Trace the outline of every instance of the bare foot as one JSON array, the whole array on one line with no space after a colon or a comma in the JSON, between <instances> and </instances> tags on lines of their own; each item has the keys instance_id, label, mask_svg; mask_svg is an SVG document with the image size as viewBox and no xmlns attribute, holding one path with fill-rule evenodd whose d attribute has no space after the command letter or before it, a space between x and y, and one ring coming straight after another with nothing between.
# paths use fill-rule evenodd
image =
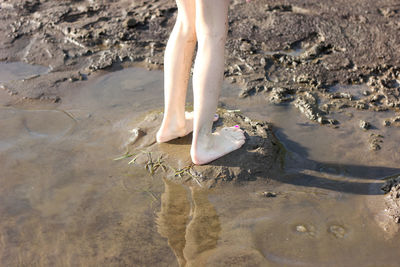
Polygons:
<instances>
[{"instance_id":1,"label":"bare foot","mask_svg":"<svg viewBox=\"0 0 400 267\"><path fill-rule=\"evenodd\" d=\"M193 144L191 150L191 155L193 163L200 165L208 163L229 153L240 148L245 142L245 138L243 130L236 126L237 127L227 127L223 128L220 132L212 133L211 135L199 138L194 146Z\"/></svg>"},{"instance_id":2,"label":"bare foot","mask_svg":"<svg viewBox=\"0 0 400 267\"><path fill-rule=\"evenodd\" d=\"M156 135L156 139L158 143L160 143L167 142L176 138L185 136L192 132L193 130L193 112L185 112L185 121L186 122L178 124L176 120L172 119L171 119L167 124L165 119ZM217 121L219 117L216 113L214 117L213 121Z\"/></svg>"}]
</instances>

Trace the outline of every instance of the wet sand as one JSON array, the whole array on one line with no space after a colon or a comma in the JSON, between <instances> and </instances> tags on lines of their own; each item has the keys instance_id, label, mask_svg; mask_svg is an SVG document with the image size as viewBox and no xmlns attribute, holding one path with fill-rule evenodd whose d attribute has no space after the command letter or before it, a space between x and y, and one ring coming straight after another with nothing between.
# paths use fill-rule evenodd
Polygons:
<instances>
[{"instance_id":1,"label":"wet sand","mask_svg":"<svg viewBox=\"0 0 400 267\"><path fill-rule=\"evenodd\" d=\"M190 266L206 265L211 266L333 266L339 264L343 266L396 266L398 262L399 233L398 226L383 212L384 204L381 177L400 173L396 163L399 155L392 148L399 135L395 128L385 128L385 141L378 153L369 153L368 132L358 128L358 119L381 120L372 113L357 111L336 129L311 122L296 110L293 104L273 106L268 99L238 99L235 94L241 89L225 83L221 101L225 108L238 109L251 118L268 121L275 125L275 134L287 150L282 173L249 181L237 180L220 184L210 189L200 187L192 181L178 183L167 180L161 170L151 176L141 163L128 165L129 159L113 160L124 154L132 130L148 113L162 110L162 72L132 68L100 75L88 81L77 82L62 95L62 103L20 102L17 96L3 98L0 112L2 127L0 138L0 162L4 169L1 184L1 235L0 258L3 265L27 265L50 266L81 265L89 266L102 265L114 266L131 265L177 266L185 262ZM184 158L188 148L171 145Z\"/></svg>"}]
</instances>

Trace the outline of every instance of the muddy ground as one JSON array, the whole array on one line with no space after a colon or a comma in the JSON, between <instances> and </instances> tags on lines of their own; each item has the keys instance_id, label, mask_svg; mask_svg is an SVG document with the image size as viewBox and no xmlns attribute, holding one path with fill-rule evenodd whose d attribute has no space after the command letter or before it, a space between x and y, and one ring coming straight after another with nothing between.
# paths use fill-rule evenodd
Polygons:
<instances>
[{"instance_id":1,"label":"muddy ground","mask_svg":"<svg viewBox=\"0 0 400 267\"><path fill-rule=\"evenodd\" d=\"M241 98L253 95L269 99L271 103L291 102L309 119L333 128L340 127L340 122L329 117L334 112L349 109L369 110L379 112L390 110L397 114L382 121L383 126L400 127L400 55L400 5L397 0L374 1L370 0L340 1L281 1L255 0L248 4L243 1L231 1L225 72L226 80L242 85ZM5 0L0 3L0 61L6 62L21 61L50 67L48 73L33 76L23 80L4 83L0 86L18 101L40 101L57 103L63 100L63 95L73 81L89 79L94 72L139 64L150 69L162 69L163 53L169 33L173 26L177 11L174 1L169 0L65 1L34 0L30 1ZM336 91L335 85L348 85L365 84L368 89L357 95L344 91ZM382 144L382 136L370 135L370 151L379 150ZM359 127L367 130L374 126L362 120Z\"/></svg>"},{"instance_id":2,"label":"muddy ground","mask_svg":"<svg viewBox=\"0 0 400 267\"><path fill-rule=\"evenodd\" d=\"M285 149L276 138L272 132L272 125L266 122L253 120L233 110L218 109L219 118L214 124L214 130L219 131L226 126L239 125L245 131L246 143L239 149L206 165L193 165L190 157L191 135L180 138L161 144L155 143L155 137L163 117L161 112L151 112L135 123L135 128L131 130L131 135L126 144L126 154L120 158L131 164L143 165L151 175L162 173L172 180L182 184L186 182L202 187L210 188L226 182L242 183L246 181L253 181L260 177L267 180L274 175L282 171L285 154Z\"/></svg>"}]
</instances>

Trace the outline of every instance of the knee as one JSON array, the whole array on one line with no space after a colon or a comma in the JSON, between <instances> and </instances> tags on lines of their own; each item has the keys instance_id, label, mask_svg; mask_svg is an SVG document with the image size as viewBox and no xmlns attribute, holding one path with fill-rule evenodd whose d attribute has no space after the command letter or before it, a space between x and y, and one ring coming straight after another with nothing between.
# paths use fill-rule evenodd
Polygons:
<instances>
[{"instance_id":1,"label":"knee","mask_svg":"<svg viewBox=\"0 0 400 267\"><path fill-rule=\"evenodd\" d=\"M175 27L178 33L181 37L182 38L188 41L196 41L196 32L194 23L192 23L189 21L179 18L179 16L178 16Z\"/></svg>"},{"instance_id":2,"label":"knee","mask_svg":"<svg viewBox=\"0 0 400 267\"><path fill-rule=\"evenodd\" d=\"M208 25L201 25L196 28L196 34L199 41L205 40L218 42L223 41L226 39L227 32L227 28L220 25L216 26L217 25L212 26Z\"/></svg>"}]
</instances>

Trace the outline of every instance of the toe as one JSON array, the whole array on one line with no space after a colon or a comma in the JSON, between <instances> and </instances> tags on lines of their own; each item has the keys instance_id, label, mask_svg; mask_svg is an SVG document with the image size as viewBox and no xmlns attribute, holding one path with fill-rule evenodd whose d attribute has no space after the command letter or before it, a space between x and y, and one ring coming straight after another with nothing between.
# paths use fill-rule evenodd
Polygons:
<instances>
[{"instance_id":1,"label":"toe","mask_svg":"<svg viewBox=\"0 0 400 267\"><path fill-rule=\"evenodd\" d=\"M241 129L235 130L231 128L228 128L228 129L224 131L224 135L227 136L227 137L237 141L240 140L244 140L245 138L244 133Z\"/></svg>"},{"instance_id":2,"label":"toe","mask_svg":"<svg viewBox=\"0 0 400 267\"><path fill-rule=\"evenodd\" d=\"M242 131L239 127L233 126L231 127L226 127L222 128L222 131L227 132L238 132Z\"/></svg>"},{"instance_id":3,"label":"toe","mask_svg":"<svg viewBox=\"0 0 400 267\"><path fill-rule=\"evenodd\" d=\"M218 120L219 119L219 115L218 114L214 114L213 121L214 122Z\"/></svg>"}]
</instances>

